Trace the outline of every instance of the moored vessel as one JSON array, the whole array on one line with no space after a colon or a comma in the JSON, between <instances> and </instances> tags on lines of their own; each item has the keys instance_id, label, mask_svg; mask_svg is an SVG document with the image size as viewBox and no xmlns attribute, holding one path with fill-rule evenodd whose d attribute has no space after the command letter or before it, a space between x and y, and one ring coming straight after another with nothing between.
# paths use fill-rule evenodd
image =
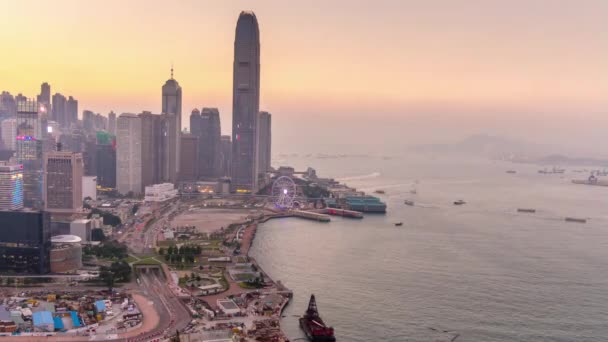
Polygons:
<instances>
[{"instance_id":1,"label":"moored vessel","mask_svg":"<svg viewBox=\"0 0 608 342\"><path fill-rule=\"evenodd\" d=\"M308 339L312 342L332 342L336 341L334 334L334 329L325 325L325 324L319 315L314 294L312 294L310 299L307 311L304 316L299 319L301 329L303 330Z\"/></svg>"}]
</instances>

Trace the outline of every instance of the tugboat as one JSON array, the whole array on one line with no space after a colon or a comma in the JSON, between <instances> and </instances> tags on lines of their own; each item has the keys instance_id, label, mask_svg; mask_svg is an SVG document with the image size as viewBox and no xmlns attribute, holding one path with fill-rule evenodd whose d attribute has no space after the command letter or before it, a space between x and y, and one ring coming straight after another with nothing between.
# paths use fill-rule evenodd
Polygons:
<instances>
[{"instance_id":1,"label":"tugboat","mask_svg":"<svg viewBox=\"0 0 608 342\"><path fill-rule=\"evenodd\" d=\"M334 331L332 327L327 327L319 315L316 304L315 296L311 295L307 311L304 316L299 319L301 329L303 330L307 337L312 342L335 342L336 340L334 335Z\"/></svg>"}]
</instances>

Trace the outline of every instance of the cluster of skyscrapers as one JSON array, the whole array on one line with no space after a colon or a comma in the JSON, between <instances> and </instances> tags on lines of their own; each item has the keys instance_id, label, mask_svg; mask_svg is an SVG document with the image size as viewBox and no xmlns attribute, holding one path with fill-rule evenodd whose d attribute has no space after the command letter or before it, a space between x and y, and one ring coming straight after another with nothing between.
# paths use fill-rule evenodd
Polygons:
<instances>
[{"instance_id":1,"label":"cluster of skyscrapers","mask_svg":"<svg viewBox=\"0 0 608 342\"><path fill-rule=\"evenodd\" d=\"M241 12L235 31L233 73L232 136L221 135L220 111L216 108L206 107L192 110L189 120L190 131L182 130L182 89L171 71L171 76L161 88L162 106L158 114L150 112L116 114L112 111L106 116L84 109L79 120L78 101L71 96L65 96L60 93L51 94L51 85L45 82L35 99L4 92L0 93L0 222L7 223L11 230L18 225L27 225L37 233L17 242L19 237L8 238L0 231L0 271L7 268L20 269L29 262L37 261L32 269L43 271L49 268L42 255L46 252L49 234L49 217L87 214L83 207L83 197L89 181L100 191L116 191L124 195L142 195L146 186L165 183L177 185L215 182L230 183L229 191L236 193L255 193L268 179L267 173L271 170L271 114L259 110L260 86L260 41L258 24L254 12ZM20 254L9 248L31 244L33 249ZM17 265L15 257L26 261L22 266Z\"/></svg>"}]
</instances>

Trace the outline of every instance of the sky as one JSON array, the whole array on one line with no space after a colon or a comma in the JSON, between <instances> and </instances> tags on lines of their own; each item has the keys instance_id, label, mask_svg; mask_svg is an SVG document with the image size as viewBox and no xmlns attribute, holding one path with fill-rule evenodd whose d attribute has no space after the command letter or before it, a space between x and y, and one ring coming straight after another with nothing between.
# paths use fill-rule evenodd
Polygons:
<instances>
[{"instance_id":1,"label":"sky","mask_svg":"<svg viewBox=\"0 0 608 342\"><path fill-rule=\"evenodd\" d=\"M399 148L408 144L457 140L470 134L483 133L571 147L584 154L608 154L604 138L608 120L608 0L549 0L359 1L355 0L267 1L221 1L57 0L53 1L3 0L0 9L0 89L35 97L42 82L50 82L52 91L77 97L81 110L88 109L105 114L109 112L161 112L161 86L169 77L172 63L183 92L183 124L187 126L192 108L219 107L223 134L229 134L231 123L233 42L236 22L241 10L254 10L259 21L261 38L261 109L273 113L273 147L275 151Z\"/></svg>"}]
</instances>

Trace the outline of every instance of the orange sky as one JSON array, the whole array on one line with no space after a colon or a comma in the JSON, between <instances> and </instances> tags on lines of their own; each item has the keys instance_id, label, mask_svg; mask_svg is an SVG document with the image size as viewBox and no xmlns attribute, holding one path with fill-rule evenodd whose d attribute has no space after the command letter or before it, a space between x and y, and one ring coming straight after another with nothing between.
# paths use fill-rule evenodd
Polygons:
<instances>
[{"instance_id":1,"label":"orange sky","mask_svg":"<svg viewBox=\"0 0 608 342\"><path fill-rule=\"evenodd\" d=\"M33 97L44 80L51 84L52 91L75 96L80 102L80 110L89 109L106 114L110 109L119 112L160 111L160 87L168 77L171 63L175 64L175 77L183 87L184 123L192 107L215 106L221 109L224 133L230 130L232 59L235 23L241 9L255 10L260 24L262 52L261 83L261 107L284 119L327 114L335 118L381 114L392 117L407 116L412 109L441 108L442 112L471 112L471 117L493 114L486 111L475 113L475 108L515 108L531 111L555 112L559 116L605 115L608 102L608 35L605 22L608 14L608 0L517 0L417 1L218 1L56 1L6 0L0 8L0 89Z\"/></svg>"}]
</instances>

